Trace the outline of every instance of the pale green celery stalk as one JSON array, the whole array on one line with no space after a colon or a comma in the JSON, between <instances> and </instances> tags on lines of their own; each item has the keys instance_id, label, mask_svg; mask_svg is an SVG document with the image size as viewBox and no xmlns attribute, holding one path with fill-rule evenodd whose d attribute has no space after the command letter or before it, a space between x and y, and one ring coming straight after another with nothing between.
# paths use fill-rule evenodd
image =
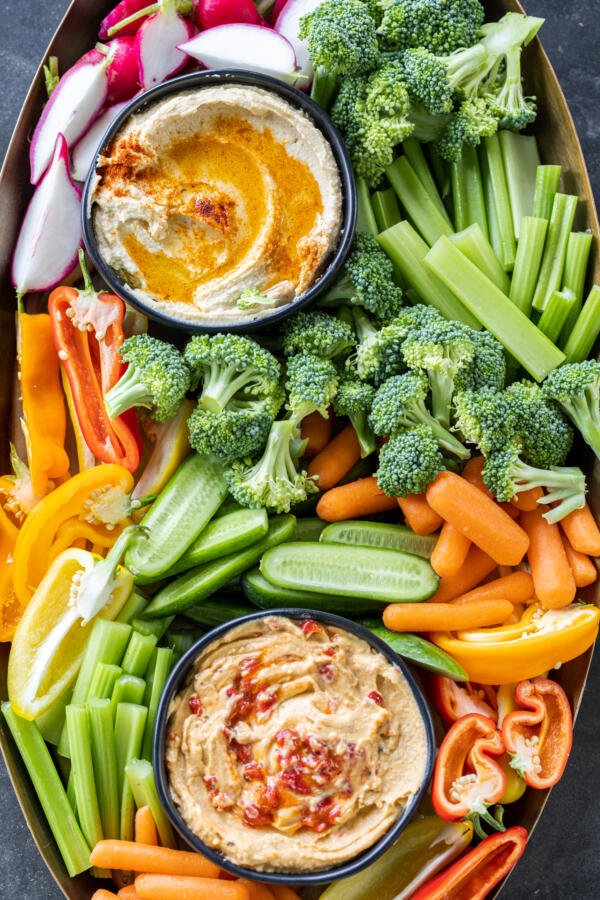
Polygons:
<instances>
[{"instance_id":1,"label":"pale green celery stalk","mask_svg":"<svg viewBox=\"0 0 600 900\"><path fill-rule=\"evenodd\" d=\"M450 239L466 257L484 273L503 293L507 294L510 288L510 279L494 252L492 247L483 234L479 225L475 223L466 229L450 236Z\"/></svg>"},{"instance_id":2,"label":"pale green celery stalk","mask_svg":"<svg viewBox=\"0 0 600 900\"><path fill-rule=\"evenodd\" d=\"M93 769L90 729L86 707L72 704L66 708L66 719L71 755L71 771L79 819L83 833L91 848L104 838ZM110 871L96 870L97 877L110 877Z\"/></svg>"},{"instance_id":3,"label":"pale green celery stalk","mask_svg":"<svg viewBox=\"0 0 600 900\"><path fill-rule=\"evenodd\" d=\"M502 154L512 214L514 235L518 241L521 233L521 223L523 218L532 215L533 211L535 188L537 169L540 164L539 153L535 137L504 130L498 133Z\"/></svg>"},{"instance_id":4,"label":"pale green celery stalk","mask_svg":"<svg viewBox=\"0 0 600 900\"><path fill-rule=\"evenodd\" d=\"M551 294L561 288L568 242L572 229L578 201L577 196L556 193L549 223L545 247L536 289L533 300L533 308L539 311L543 311Z\"/></svg>"},{"instance_id":5,"label":"pale green celery stalk","mask_svg":"<svg viewBox=\"0 0 600 900\"><path fill-rule=\"evenodd\" d=\"M560 336L560 343L561 347L565 345L581 311L583 303L583 297L589 259L594 237L591 232L572 232L568 240L563 279L563 286L573 291L576 301L567 318Z\"/></svg>"},{"instance_id":6,"label":"pale green celery stalk","mask_svg":"<svg viewBox=\"0 0 600 900\"><path fill-rule=\"evenodd\" d=\"M589 356L600 332L600 286L594 284L585 302L564 348L567 363L583 362Z\"/></svg>"},{"instance_id":7,"label":"pale green celery stalk","mask_svg":"<svg viewBox=\"0 0 600 900\"><path fill-rule=\"evenodd\" d=\"M442 237L430 251L425 259L425 263L479 320L534 379L540 381L564 361L564 354L548 340L524 314L482 273L457 249L447 237Z\"/></svg>"},{"instance_id":8,"label":"pale green celery stalk","mask_svg":"<svg viewBox=\"0 0 600 900\"><path fill-rule=\"evenodd\" d=\"M132 620L141 616L149 601L140 593L134 590L132 594L117 617L115 621L130 624Z\"/></svg>"},{"instance_id":9,"label":"pale green celery stalk","mask_svg":"<svg viewBox=\"0 0 600 900\"><path fill-rule=\"evenodd\" d=\"M473 223L479 224L485 237L489 240L489 231L484 192L482 173L476 148L465 145L459 160L451 164L451 172L454 208L454 221L456 230L463 230Z\"/></svg>"},{"instance_id":10,"label":"pale green celery stalk","mask_svg":"<svg viewBox=\"0 0 600 900\"><path fill-rule=\"evenodd\" d=\"M153 668L148 680L145 697L145 704L148 708L148 715L145 728L142 752L143 759L151 760L156 719L158 707L168 676L173 664L173 650L169 648L157 648Z\"/></svg>"},{"instance_id":11,"label":"pale green celery stalk","mask_svg":"<svg viewBox=\"0 0 600 900\"><path fill-rule=\"evenodd\" d=\"M165 847L174 848L176 844L173 830L160 801L157 793L152 765L147 760L135 759L126 764L126 775L134 797L136 806L139 808L146 805L150 807L157 829L161 845Z\"/></svg>"},{"instance_id":12,"label":"pale green celery stalk","mask_svg":"<svg viewBox=\"0 0 600 900\"><path fill-rule=\"evenodd\" d=\"M433 177L423 150L421 143L414 138L408 138L402 145L405 154L416 175L450 228L452 228L452 224L439 192L435 181Z\"/></svg>"},{"instance_id":13,"label":"pale green celery stalk","mask_svg":"<svg viewBox=\"0 0 600 900\"><path fill-rule=\"evenodd\" d=\"M131 633L131 628L128 624L97 618L92 628L81 667L73 690L72 703L76 705L81 705L88 699L89 689L96 666L100 663L118 664L121 660ZM58 752L64 756L70 756L67 731L64 727L58 746Z\"/></svg>"},{"instance_id":14,"label":"pale green celery stalk","mask_svg":"<svg viewBox=\"0 0 600 900\"><path fill-rule=\"evenodd\" d=\"M116 712L119 704L123 703L138 704L142 703L146 687L146 683L144 679L132 675L124 674L118 678L115 684L111 698L111 704L113 712L113 716L116 716Z\"/></svg>"},{"instance_id":15,"label":"pale green celery stalk","mask_svg":"<svg viewBox=\"0 0 600 900\"><path fill-rule=\"evenodd\" d=\"M371 197L371 202L378 228L378 232L383 231L400 221L402 216L396 195L392 188L387 189L374 192Z\"/></svg>"},{"instance_id":16,"label":"pale green celery stalk","mask_svg":"<svg viewBox=\"0 0 600 900\"><path fill-rule=\"evenodd\" d=\"M548 220L527 216L522 221L514 269L512 275L509 297L513 303L527 316L531 316L532 304L543 256L548 224Z\"/></svg>"},{"instance_id":17,"label":"pale green celery stalk","mask_svg":"<svg viewBox=\"0 0 600 900\"><path fill-rule=\"evenodd\" d=\"M516 245L509 194L500 142L497 133L484 138L481 151L487 160L486 170L489 175L491 191L486 196L486 201L493 204L495 221L498 229L498 247L494 247L495 252L506 271L512 271L514 266L516 251ZM486 210L489 218L490 210L489 205Z\"/></svg>"},{"instance_id":18,"label":"pale green celery stalk","mask_svg":"<svg viewBox=\"0 0 600 900\"><path fill-rule=\"evenodd\" d=\"M425 148L430 164L430 169L434 176L439 193L444 202L451 197L451 180L449 166L446 160L441 157L434 144L426 144Z\"/></svg>"},{"instance_id":19,"label":"pale green celery stalk","mask_svg":"<svg viewBox=\"0 0 600 900\"><path fill-rule=\"evenodd\" d=\"M395 225L378 236L378 241L397 268L399 268L405 280L416 292L425 304L433 306L445 317L450 320L456 320L476 329L480 327L477 320L430 270L426 268L423 262L429 250L427 245L407 220Z\"/></svg>"},{"instance_id":20,"label":"pale green celery stalk","mask_svg":"<svg viewBox=\"0 0 600 900\"><path fill-rule=\"evenodd\" d=\"M53 704L49 710L35 720L38 727L45 741L57 746L60 740L65 721L65 708L71 702L72 690L67 690L61 698Z\"/></svg>"},{"instance_id":21,"label":"pale green celery stalk","mask_svg":"<svg viewBox=\"0 0 600 900\"><path fill-rule=\"evenodd\" d=\"M115 742L120 810L120 824L119 835L122 840L133 840L134 836L135 800L124 770L130 761L140 757L147 715L147 708L141 705L126 703L120 703L117 707L115 722L114 738Z\"/></svg>"},{"instance_id":22,"label":"pale green celery stalk","mask_svg":"<svg viewBox=\"0 0 600 900\"><path fill-rule=\"evenodd\" d=\"M337 91L340 81L339 76L332 74L326 67L317 66L314 72L310 97L326 111L330 108L333 98Z\"/></svg>"},{"instance_id":23,"label":"pale green celery stalk","mask_svg":"<svg viewBox=\"0 0 600 900\"><path fill-rule=\"evenodd\" d=\"M537 324L538 329L548 337L553 343L557 342L566 321L573 307L576 306L576 298L574 292L567 288L560 292L556 291L552 293L540 318Z\"/></svg>"},{"instance_id":24,"label":"pale green celery stalk","mask_svg":"<svg viewBox=\"0 0 600 900\"><path fill-rule=\"evenodd\" d=\"M421 234L430 246L442 235L454 233L448 219L440 210L423 185L406 157L401 155L386 171L386 175L399 199L401 205L408 215L415 227Z\"/></svg>"},{"instance_id":25,"label":"pale green celery stalk","mask_svg":"<svg viewBox=\"0 0 600 900\"><path fill-rule=\"evenodd\" d=\"M150 634L142 634L134 630L131 635L130 640L122 660L121 666L124 673L141 678L144 676L154 649L157 643L157 639L156 635Z\"/></svg>"},{"instance_id":26,"label":"pale green celery stalk","mask_svg":"<svg viewBox=\"0 0 600 900\"><path fill-rule=\"evenodd\" d=\"M90 868L90 848L85 839L69 801L49 751L39 730L35 723L22 719L13 712L8 702L3 702L2 712L30 777L35 791L58 847L69 876L74 877Z\"/></svg>"},{"instance_id":27,"label":"pale green celery stalk","mask_svg":"<svg viewBox=\"0 0 600 900\"><path fill-rule=\"evenodd\" d=\"M379 231L371 203L369 188L364 178L358 178L356 181L357 213L356 230L359 233L367 233L376 237Z\"/></svg>"},{"instance_id":28,"label":"pale green celery stalk","mask_svg":"<svg viewBox=\"0 0 600 900\"><path fill-rule=\"evenodd\" d=\"M497 256L500 252L500 230L493 194L493 188L488 160L486 154L481 154L481 172L484 196L484 201L488 216L488 231L490 244Z\"/></svg>"},{"instance_id":29,"label":"pale green celery stalk","mask_svg":"<svg viewBox=\"0 0 600 900\"><path fill-rule=\"evenodd\" d=\"M123 673L122 667L113 664L99 663L96 667L90 686L87 699L105 699L111 697L116 683Z\"/></svg>"},{"instance_id":30,"label":"pale green celery stalk","mask_svg":"<svg viewBox=\"0 0 600 900\"><path fill-rule=\"evenodd\" d=\"M533 207L532 213L534 217L550 220L554 203L554 199L559 190L562 170L560 165L541 165L537 168L535 181Z\"/></svg>"},{"instance_id":31,"label":"pale green celery stalk","mask_svg":"<svg viewBox=\"0 0 600 900\"><path fill-rule=\"evenodd\" d=\"M174 617L158 620L151 620L142 618L133 620L131 624L135 631L136 631L143 635L154 635L157 639L157 641L161 639L172 623Z\"/></svg>"},{"instance_id":32,"label":"pale green celery stalk","mask_svg":"<svg viewBox=\"0 0 600 900\"><path fill-rule=\"evenodd\" d=\"M90 727L91 747L98 802L104 837L118 839L120 821L118 780L113 718L111 704L108 699L92 699L86 702Z\"/></svg>"}]
</instances>

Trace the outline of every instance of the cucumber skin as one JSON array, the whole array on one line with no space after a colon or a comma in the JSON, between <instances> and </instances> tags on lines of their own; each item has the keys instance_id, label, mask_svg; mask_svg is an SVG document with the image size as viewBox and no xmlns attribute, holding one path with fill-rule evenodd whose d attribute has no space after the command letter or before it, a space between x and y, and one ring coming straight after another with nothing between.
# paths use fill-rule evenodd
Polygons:
<instances>
[{"instance_id":1,"label":"cucumber skin","mask_svg":"<svg viewBox=\"0 0 600 900\"><path fill-rule=\"evenodd\" d=\"M419 536L406 526L358 520L349 520L328 524L321 533L320 541L327 543L334 543L354 546L371 547L378 549L393 549L419 556L425 559L429 559L437 540L437 536ZM371 534L372 540L360 537ZM385 535L389 535L389 542L385 542ZM378 534L382 540L377 542Z\"/></svg>"},{"instance_id":2,"label":"cucumber skin","mask_svg":"<svg viewBox=\"0 0 600 900\"><path fill-rule=\"evenodd\" d=\"M211 628L232 620L251 614L257 611L251 605L223 598L222 600L212 599L205 600L186 610L184 615L196 623Z\"/></svg>"},{"instance_id":3,"label":"cucumber skin","mask_svg":"<svg viewBox=\"0 0 600 900\"><path fill-rule=\"evenodd\" d=\"M321 534L327 524L323 520L316 517L298 518L294 540L297 541L309 541L313 542L319 540Z\"/></svg>"},{"instance_id":4,"label":"cucumber skin","mask_svg":"<svg viewBox=\"0 0 600 900\"><path fill-rule=\"evenodd\" d=\"M260 569L256 568L245 574L242 579L242 588L247 599L257 607L265 610L289 607L294 608L304 608L340 614L353 619L365 614L380 611L381 603L373 603L364 600L336 597L328 595L275 587L260 573Z\"/></svg>"},{"instance_id":5,"label":"cucumber skin","mask_svg":"<svg viewBox=\"0 0 600 900\"><path fill-rule=\"evenodd\" d=\"M360 622L377 637L390 646L398 655L419 667L436 674L445 676L457 681L468 681L468 674L450 655L426 639L415 634L393 632L376 620L367 619Z\"/></svg>"}]
</instances>

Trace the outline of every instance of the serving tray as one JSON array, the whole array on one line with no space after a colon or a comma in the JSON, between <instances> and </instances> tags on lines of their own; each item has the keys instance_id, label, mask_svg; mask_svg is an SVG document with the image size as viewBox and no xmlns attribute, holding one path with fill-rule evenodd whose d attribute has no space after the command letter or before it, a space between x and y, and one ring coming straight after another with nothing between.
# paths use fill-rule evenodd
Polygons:
<instances>
[{"instance_id":1,"label":"serving tray","mask_svg":"<svg viewBox=\"0 0 600 900\"><path fill-rule=\"evenodd\" d=\"M10 277L10 262L20 223L32 190L29 182L28 143L45 101L42 66L48 55L57 55L63 72L94 44L100 21L116 0L73 0L44 55L22 108L0 175L0 359L15 359L14 315L16 304ZM600 228L591 187L575 126L555 73L537 37L524 54L527 92L538 97L540 111L535 127L542 162L562 164L564 189L581 197L575 227L580 230L589 229L598 237ZM11 780L28 825L40 852L64 896L73 900L88 900L99 882L85 875L69 879L20 757L10 737L4 719L0 716L0 745ZM592 650L552 674L565 690L577 715L587 678ZM14 369L7 365L0 368L0 462L3 472L9 471L8 449ZM529 790L518 805L511 807L511 815L531 832L539 820L549 793ZM579 463L588 474L590 503L596 515L600 514L600 467L581 445ZM488 18L497 18L509 10L523 12L522 6L515 0L484 0ZM0 699L6 699L6 678L9 644L0 644ZM593 246L589 282L600 283L600 261L597 239ZM596 586L580 593L585 600L600 605L600 588Z\"/></svg>"}]
</instances>

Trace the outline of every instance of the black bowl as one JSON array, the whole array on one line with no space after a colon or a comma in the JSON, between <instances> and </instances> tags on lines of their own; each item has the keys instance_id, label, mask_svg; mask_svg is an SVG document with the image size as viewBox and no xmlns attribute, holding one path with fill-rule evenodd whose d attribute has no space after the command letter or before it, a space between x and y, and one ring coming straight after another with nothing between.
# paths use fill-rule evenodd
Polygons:
<instances>
[{"instance_id":1,"label":"black bowl","mask_svg":"<svg viewBox=\"0 0 600 900\"><path fill-rule=\"evenodd\" d=\"M253 332L261 330L281 321L308 304L328 289L338 277L350 250L356 222L357 209L356 190L353 172L347 151L340 135L326 112L305 94L277 79L266 75L235 69L220 69L194 72L163 83L135 97L120 113L106 132L85 183L82 200L83 235L86 248L96 268L112 291L150 318L169 327L197 333L236 332ZM342 190L342 223L338 244L316 282L304 293L285 306L256 320L224 323L195 323L159 312L140 301L114 269L105 262L98 249L94 228L91 198L96 172L97 159L131 115L145 110L152 104L170 95L192 89L232 83L262 88L276 94L308 115L330 144L340 175Z\"/></svg>"},{"instance_id":2,"label":"black bowl","mask_svg":"<svg viewBox=\"0 0 600 900\"><path fill-rule=\"evenodd\" d=\"M431 778L435 753L435 737L430 713L422 692L401 658L384 642L362 626L338 615L305 609L279 609L268 611L264 610L226 622L203 636L181 659L171 673L161 697L156 720L153 745L153 764L158 794L168 816L177 832L190 846L225 870L239 877L270 883L310 885L326 883L352 875L371 864L396 841L416 810ZM265 872L238 865L206 844L188 827L171 796L165 758L169 707L174 696L183 687L189 671L204 648L230 630L245 622L270 616L284 616L296 619L312 619L342 628L355 635L380 652L401 671L416 701L426 732L427 754L422 785L386 833L369 848L356 857L334 867L309 873L279 873Z\"/></svg>"}]
</instances>

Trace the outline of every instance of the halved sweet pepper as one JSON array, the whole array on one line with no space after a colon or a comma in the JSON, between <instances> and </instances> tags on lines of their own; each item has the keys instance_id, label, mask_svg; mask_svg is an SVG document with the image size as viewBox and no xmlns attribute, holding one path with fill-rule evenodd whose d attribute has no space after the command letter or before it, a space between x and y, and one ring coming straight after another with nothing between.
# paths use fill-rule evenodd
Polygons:
<instances>
[{"instance_id":1,"label":"halved sweet pepper","mask_svg":"<svg viewBox=\"0 0 600 900\"><path fill-rule=\"evenodd\" d=\"M430 678L430 697L445 725L450 726L460 718L471 713L476 713L490 718L495 721L497 717L497 698L495 689L488 685L480 685L470 682L460 683L443 676L435 675Z\"/></svg>"},{"instance_id":2,"label":"halved sweet pepper","mask_svg":"<svg viewBox=\"0 0 600 900\"><path fill-rule=\"evenodd\" d=\"M18 530L8 518L5 512L0 507L0 642L11 640L22 611L14 591L12 580L13 556Z\"/></svg>"},{"instance_id":3,"label":"halved sweet pepper","mask_svg":"<svg viewBox=\"0 0 600 900\"><path fill-rule=\"evenodd\" d=\"M15 447L11 442L10 449L10 458L12 474L0 477L0 505L15 525L20 526L26 517L37 503L41 500L45 493L39 496L34 493L33 483L30 470L18 455ZM50 486L52 482L46 482L46 487Z\"/></svg>"},{"instance_id":4,"label":"halved sweet pepper","mask_svg":"<svg viewBox=\"0 0 600 900\"><path fill-rule=\"evenodd\" d=\"M518 684L515 691L516 700L523 708L507 714L502 727L503 738L507 749L511 755L511 765L531 787L541 789L550 788L560 780L568 760L573 738L573 726L571 709L565 692L556 682L545 678L537 678L532 681L523 681Z\"/></svg>"}]
</instances>

